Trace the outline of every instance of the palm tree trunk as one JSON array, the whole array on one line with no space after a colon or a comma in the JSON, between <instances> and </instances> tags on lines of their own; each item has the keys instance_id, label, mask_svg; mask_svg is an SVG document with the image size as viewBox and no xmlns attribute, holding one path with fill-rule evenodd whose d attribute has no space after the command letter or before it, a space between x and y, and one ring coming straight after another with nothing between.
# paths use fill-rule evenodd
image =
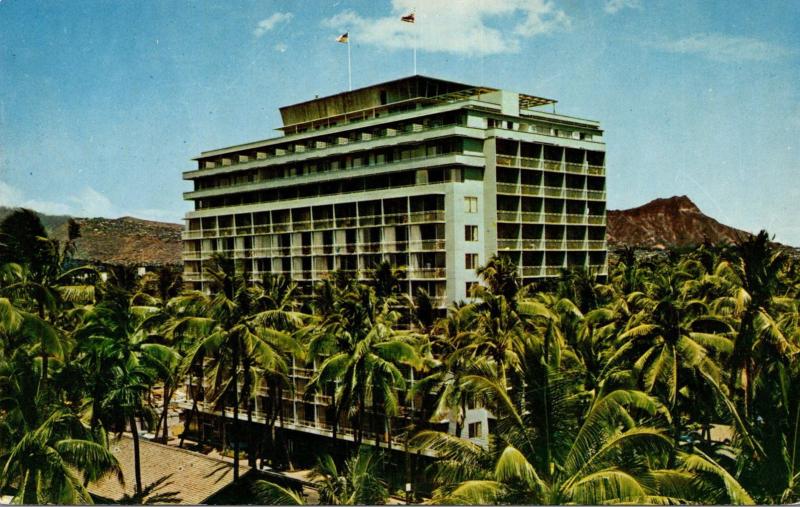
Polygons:
<instances>
[{"instance_id":1,"label":"palm tree trunk","mask_svg":"<svg viewBox=\"0 0 800 507\"><path fill-rule=\"evenodd\" d=\"M185 437L188 430L193 416L194 416L198 426L198 443L202 445L202 433L198 410L198 404L197 399L193 397L193 404L185 423L184 431L182 432L179 444L179 447L182 448L184 443Z\"/></svg>"},{"instance_id":2,"label":"palm tree trunk","mask_svg":"<svg viewBox=\"0 0 800 507\"><path fill-rule=\"evenodd\" d=\"M251 394L251 383L249 361L245 369L245 379L243 387L243 397L246 401L247 436L248 444L248 465L253 468L256 466L256 455L254 452L254 443L252 426L253 402Z\"/></svg>"},{"instance_id":3,"label":"palm tree trunk","mask_svg":"<svg viewBox=\"0 0 800 507\"><path fill-rule=\"evenodd\" d=\"M48 374L48 353L45 347L44 338L41 338L41 349L42 363L39 390L40 393L43 392L47 384ZM40 319L43 321L45 320L45 314L43 306L41 303L38 303L38 311Z\"/></svg>"},{"instance_id":4,"label":"palm tree trunk","mask_svg":"<svg viewBox=\"0 0 800 507\"><path fill-rule=\"evenodd\" d=\"M168 440L168 430L167 425L169 403L172 393L167 381L165 379L164 386L164 395L162 412L156 425L154 433L157 437L163 425L162 443L166 443Z\"/></svg>"},{"instance_id":5,"label":"palm tree trunk","mask_svg":"<svg viewBox=\"0 0 800 507\"><path fill-rule=\"evenodd\" d=\"M332 436L334 445L336 445L338 425L338 411L334 400L333 402L332 400L331 407L333 415L332 426ZM333 396L332 399L333 401Z\"/></svg>"},{"instance_id":6,"label":"palm tree trunk","mask_svg":"<svg viewBox=\"0 0 800 507\"><path fill-rule=\"evenodd\" d=\"M134 453L135 484L136 490L135 489L137 495L141 495L142 491L141 464L140 458L139 437L136 420L135 412L131 412L130 417L130 422L133 441Z\"/></svg>"},{"instance_id":7,"label":"palm tree trunk","mask_svg":"<svg viewBox=\"0 0 800 507\"><path fill-rule=\"evenodd\" d=\"M232 353L232 374L233 398L232 402L233 406L233 423L232 430L234 442L234 465L233 482L239 480L239 422L238 417L239 413L238 380L239 348L239 340L237 335L233 340Z\"/></svg>"},{"instance_id":8,"label":"palm tree trunk","mask_svg":"<svg viewBox=\"0 0 800 507\"><path fill-rule=\"evenodd\" d=\"M387 447L391 455L392 445L392 435L391 418L387 413L385 416L386 435L387 439Z\"/></svg>"},{"instance_id":9,"label":"palm tree trunk","mask_svg":"<svg viewBox=\"0 0 800 507\"><path fill-rule=\"evenodd\" d=\"M165 444L168 442L169 438L168 420L169 414L169 407L171 400L171 398L174 394L175 389L168 389L165 381L165 392L163 412L163 434L162 439Z\"/></svg>"}]
</instances>

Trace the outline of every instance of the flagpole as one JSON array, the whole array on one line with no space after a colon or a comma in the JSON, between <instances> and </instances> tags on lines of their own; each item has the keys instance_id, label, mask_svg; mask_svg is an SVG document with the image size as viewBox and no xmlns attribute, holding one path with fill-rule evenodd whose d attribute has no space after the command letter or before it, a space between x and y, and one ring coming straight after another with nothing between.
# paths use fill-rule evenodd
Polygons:
<instances>
[{"instance_id":1,"label":"flagpole","mask_svg":"<svg viewBox=\"0 0 800 507\"><path fill-rule=\"evenodd\" d=\"M351 49L350 47L351 43L348 36L347 44L348 54L348 75L349 91L352 91L352 83L351 62ZM348 33L349 35L349 30Z\"/></svg>"},{"instance_id":2,"label":"flagpole","mask_svg":"<svg viewBox=\"0 0 800 507\"><path fill-rule=\"evenodd\" d=\"M416 26L416 19L414 25L414 32L415 38L413 50L413 74L417 76L417 49L419 37L419 30ZM415 7L412 11L415 15Z\"/></svg>"},{"instance_id":3,"label":"flagpole","mask_svg":"<svg viewBox=\"0 0 800 507\"><path fill-rule=\"evenodd\" d=\"M416 28L414 29L415 33L415 40L413 50L413 74L417 76L417 52L418 38L418 34L415 32L419 31Z\"/></svg>"}]
</instances>

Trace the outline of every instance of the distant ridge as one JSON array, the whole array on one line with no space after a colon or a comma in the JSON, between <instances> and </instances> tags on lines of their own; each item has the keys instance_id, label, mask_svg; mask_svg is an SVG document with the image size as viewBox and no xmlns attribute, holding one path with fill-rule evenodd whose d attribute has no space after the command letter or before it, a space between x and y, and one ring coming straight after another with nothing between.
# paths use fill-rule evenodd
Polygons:
<instances>
[{"instance_id":1,"label":"distant ridge","mask_svg":"<svg viewBox=\"0 0 800 507\"><path fill-rule=\"evenodd\" d=\"M704 214L686 195L655 199L639 207L623 210L608 210L607 219L607 237L609 246L618 248L627 247L657 248L682 247L702 244L706 241L714 244L733 243L749 237L750 233L723 224Z\"/></svg>"},{"instance_id":2,"label":"distant ridge","mask_svg":"<svg viewBox=\"0 0 800 507\"><path fill-rule=\"evenodd\" d=\"M706 215L686 195L656 199L641 206L624 210L608 210L607 238L610 250L628 247L660 249L698 245L707 241L714 244L733 243L752 235L745 231L725 225ZM144 220L132 217L123 217L118 219L96 218L74 218L80 226L81 238L76 242L77 250L75 259L86 262L133 266L164 266L181 264L181 233L183 226L179 224ZM51 236L62 240L66 237L68 216L38 214ZM9 214L14 208L0 207L0 220Z\"/></svg>"},{"instance_id":3,"label":"distant ridge","mask_svg":"<svg viewBox=\"0 0 800 507\"><path fill-rule=\"evenodd\" d=\"M101 218L82 218L63 215L49 215L37 212L50 237L56 239L65 240L67 236L68 221L72 218L79 224L81 237L76 241L74 260L97 264L155 267L181 265L181 232L184 227L180 224L145 220L127 216L115 219ZM0 206L0 221L18 208Z\"/></svg>"},{"instance_id":4,"label":"distant ridge","mask_svg":"<svg viewBox=\"0 0 800 507\"><path fill-rule=\"evenodd\" d=\"M95 218L76 218L75 221L79 224L81 237L76 241L76 250L75 259L85 262L116 265L157 267L181 264L181 233L183 225L145 220L132 217L122 217L117 219ZM50 236L60 239L66 238L68 225L64 223L54 229Z\"/></svg>"}]
</instances>

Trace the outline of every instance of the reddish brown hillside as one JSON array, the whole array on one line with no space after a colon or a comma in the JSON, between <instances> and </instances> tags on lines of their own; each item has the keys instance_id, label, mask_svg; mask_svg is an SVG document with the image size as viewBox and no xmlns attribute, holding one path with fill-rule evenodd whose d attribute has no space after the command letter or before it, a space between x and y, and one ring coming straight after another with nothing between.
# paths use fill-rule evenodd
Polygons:
<instances>
[{"instance_id":1,"label":"reddish brown hillside","mask_svg":"<svg viewBox=\"0 0 800 507\"><path fill-rule=\"evenodd\" d=\"M123 217L118 219L94 218L75 218L79 225L81 237L75 242L77 250L75 258L86 262L133 266L159 266L181 264L181 237L182 225L178 224L150 221L129 217ZM62 240L66 234L66 224L57 227L53 234Z\"/></svg>"},{"instance_id":2,"label":"reddish brown hillside","mask_svg":"<svg viewBox=\"0 0 800 507\"><path fill-rule=\"evenodd\" d=\"M687 196L677 196L656 199L642 206L625 210L608 210L607 236L610 247L638 246L648 248L662 248L674 246L683 246L698 245L707 240L713 243L732 243L749 236L747 232L727 226L704 214L700 210Z\"/></svg>"}]
</instances>

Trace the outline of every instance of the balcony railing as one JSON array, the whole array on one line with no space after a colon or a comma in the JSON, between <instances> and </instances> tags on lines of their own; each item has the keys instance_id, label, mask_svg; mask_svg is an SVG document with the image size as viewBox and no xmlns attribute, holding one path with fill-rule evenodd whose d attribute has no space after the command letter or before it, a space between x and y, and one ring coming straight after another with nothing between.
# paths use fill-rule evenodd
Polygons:
<instances>
[{"instance_id":1,"label":"balcony railing","mask_svg":"<svg viewBox=\"0 0 800 507\"><path fill-rule=\"evenodd\" d=\"M409 268L406 273L406 277L410 279L429 279L446 278L446 268Z\"/></svg>"},{"instance_id":2,"label":"balcony railing","mask_svg":"<svg viewBox=\"0 0 800 507\"><path fill-rule=\"evenodd\" d=\"M498 239L497 242L498 250L519 250L519 239Z\"/></svg>"},{"instance_id":3,"label":"balcony railing","mask_svg":"<svg viewBox=\"0 0 800 507\"><path fill-rule=\"evenodd\" d=\"M315 141L322 141L322 144L306 144L300 145L303 150L291 151L296 149L298 145L296 140L293 144L289 144L282 146L274 146L273 149L286 150L282 152L269 153L267 158L242 160L233 159L229 165L198 169L198 171L216 169L222 167L230 167L257 162L263 163L278 158L286 157L302 153L321 152L345 145L352 145L391 137L396 138L424 132L454 127L465 126L459 123L449 123L447 124L426 126L418 124L408 131L396 129L384 129L382 133L377 135L370 131L370 137L363 137L360 139L351 139L347 137L347 143L330 142L330 140L312 140ZM388 132L394 132L389 135Z\"/></svg>"},{"instance_id":4,"label":"balcony railing","mask_svg":"<svg viewBox=\"0 0 800 507\"><path fill-rule=\"evenodd\" d=\"M497 155L496 160L496 165L511 167L520 167L530 169L537 169L552 172L565 172L573 174L586 174L596 176L603 176L605 173L605 167L580 163L562 162L557 161L543 160L537 158L519 157L504 155Z\"/></svg>"},{"instance_id":5,"label":"balcony railing","mask_svg":"<svg viewBox=\"0 0 800 507\"><path fill-rule=\"evenodd\" d=\"M509 222L515 222L519 221L519 213L516 211L510 211L498 210L497 217L498 221Z\"/></svg>"},{"instance_id":6,"label":"balcony railing","mask_svg":"<svg viewBox=\"0 0 800 507\"><path fill-rule=\"evenodd\" d=\"M462 151L452 151L404 158L376 163L337 169L330 169L313 173L300 174L284 177L267 178L224 185L218 185L196 188L183 194L184 198L191 199L203 198L209 195L214 195L214 191L238 190L240 192L267 190L273 187L263 185L278 182L289 182L278 186L283 187L304 183L300 181L295 183L291 180L299 180L308 176L331 174L338 174L341 179L347 177L347 172L371 168L375 169L392 166L399 164L417 162L429 160L432 164L438 159L456 156L462 156L477 157L473 154L467 154ZM382 188L401 188L405 186L417 186L416 182L412 185L396 185L378 188L362 189L349 189L334 193L324 194L325 196L384 189ZM197 193L210 191L213 193L198 196ZM227 194L234 194L238 192L223 192Z\"/></svg>"}]
</instances>

